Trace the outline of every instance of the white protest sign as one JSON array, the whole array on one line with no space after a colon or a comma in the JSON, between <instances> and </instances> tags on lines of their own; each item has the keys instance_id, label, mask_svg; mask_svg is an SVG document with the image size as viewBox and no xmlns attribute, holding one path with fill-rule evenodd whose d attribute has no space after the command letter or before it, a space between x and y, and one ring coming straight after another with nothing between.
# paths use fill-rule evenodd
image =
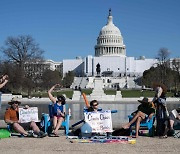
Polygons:
<instances>
[{"instance_id":1,"label":"white protest sign","mask_svg":"<svg viewBox=\"0 0 180 154\"><path fill-rule=\"evenodd\" d=\"M29 107L28 109L20 108L19 109L19 121L20 123L24 123L31 122L31 121L38 122L39 121L38 118L38 108L36 107Z\"/></svg>"},{"instance_id":2,"label":"white protest sign","mask_svg":"<svg viewBox=\"0 0 180 154\"><path fill-rule=\"evenodd\" d=\"M88 112L84 113L85 118L85 122L89 124L91 126L92 130L92 132L110 132L114 131L112 129L112 124L111 111L109 110L105 110L107 111L95 112Z\"/></svg>"}]
</instances>

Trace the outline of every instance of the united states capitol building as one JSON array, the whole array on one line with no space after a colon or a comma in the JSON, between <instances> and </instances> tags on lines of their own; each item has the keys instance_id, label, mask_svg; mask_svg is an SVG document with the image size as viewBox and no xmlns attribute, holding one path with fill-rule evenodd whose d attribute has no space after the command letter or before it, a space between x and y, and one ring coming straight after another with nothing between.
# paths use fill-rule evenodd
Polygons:
<instances>
[{"instance_id":1,"label":"united states capitol building","mask_svg":"<svg viewBox=\"0 0 180 154\"><path fill-rule=\"evenodd\" d=\"M107 19L107 23L101 30L97 38L97 42L94 47L95 51L94 56L90 55L84 58L78 57L74 59L65 59L60 62L55 62L51 60L46 60L43 62L28 63L25 69L30 70L34 73L39 73L39 75L42 75L43 71L47 69L53 70L57 70L65 76L69 71L73 71L75 74L74 82L70 87L75 89L80 87L83 88L94 88L94 80L98 75L102 80L103 84L103 88L112 88L116 89L121 88L142 88L137 82L138 78L142 77L144 71L149 69L151 66L157 67L158 59L148 59L141 55L138 59L134 57L126 57L126 46L123 41L123 37L119 28L114 25L111 10L109 12ZM175 58L168 61L170 68L173 69L172 62L174 59L176 62L180 62L180 58ZM101 66L99 74L97 74L97 65Z\"/></svg>"},{"instance_id":2,"label":"united states capitol building","mask_svg":"<svg viewBox=\"0 0 180 154\"><path fill-rule=\"evenodd\" d=\"M123 41L123 37L119 28L114 25L111 10L109 12L107 19L107 24L101 29L97 38L97 42L94 47L95 51L93 55L88 55L82 58L77 56L75 59L65 59L60 62L55 62L51 60L45 60L44 62L28 63L25 69L30 70L34 73L35 72L39 72L42 76L43 71L47 69L60 71L64 77L69 71L73 71L75 74L74 82L70 87L75 89L80 87L83 88L94 88L94 80L99 75L103 82L103 88L112 88L116 89L121 88L141 88L137 81L138 78L142 77L144 71L149 69L151 66L157 67L158 59L148 59L143 56L138 57L140 58L130 57L126 57L126 46ZM172 62L174 59L176 62L180 62L180 58L177 58L168 60L169 67L173 69ZM97 74L97 65L101 66L99 74Z\"/></svg>"},{"instance_id":3,"label":"united states capitol building","mask_svg":"<svg viewBox=\"0 0 180 154\"><path fill-rule=\"evenodd\" d=\"M123 37L119 28L114 25L113 21L113 17L110 9L107 19L107 23L101 30L97 39L97 43L94 48L95 48L95 56L89 55L83 58L79 57L75 59L67 59L62 62L63 75L69 71L74 71L76 75L72 88L78 87L85 88L93 88L93 81L97 73L96 69L98 62L100 65L100 75L103 80L104 88L136 88L140 87L136 84L135 80L143 75L144 71L157 64L157 59L146 59L143 55L138 59L131 57L126 57L126 46L123 41Z\"/></svg>"}]
</instances>

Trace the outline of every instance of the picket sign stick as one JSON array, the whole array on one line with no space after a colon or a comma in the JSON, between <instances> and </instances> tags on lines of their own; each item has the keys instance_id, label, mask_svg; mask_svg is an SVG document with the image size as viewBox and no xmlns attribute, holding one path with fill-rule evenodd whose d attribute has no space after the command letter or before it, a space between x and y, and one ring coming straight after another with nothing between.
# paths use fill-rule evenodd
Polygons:
<instances>
[{"instance_id":1,"label":"picket sign stick","mask_svg":"<svg viewBox=\"0 0 180 154\"><path fill-rule=\"evenodd\" d=\"M86 107L89 108L90 106L86 96L85 93L82 93L82 95L84 99Z\"/></svg>"}]
</instances>

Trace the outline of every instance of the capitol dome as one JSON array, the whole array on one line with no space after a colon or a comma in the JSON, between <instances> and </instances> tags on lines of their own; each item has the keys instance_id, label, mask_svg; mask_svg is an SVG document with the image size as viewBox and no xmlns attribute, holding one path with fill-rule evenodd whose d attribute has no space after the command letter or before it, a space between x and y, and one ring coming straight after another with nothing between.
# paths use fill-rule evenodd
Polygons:
<instances>
[{"instance_id":1,"label":"capitol dome","mask_svg":"<svg viewBox=\"0 0 180 154\"><path fill-rule=\"evenodd\" d=\"M113 18L111 14L111 10L109 10L108 21L106 25L102 28L97 39L97 45L95 47L95 56L125 56L126 54L126 48L124 44L123 43L123 38L120 31L118 27L116 27L113 23Z\"/></svg>"}]
</instances>

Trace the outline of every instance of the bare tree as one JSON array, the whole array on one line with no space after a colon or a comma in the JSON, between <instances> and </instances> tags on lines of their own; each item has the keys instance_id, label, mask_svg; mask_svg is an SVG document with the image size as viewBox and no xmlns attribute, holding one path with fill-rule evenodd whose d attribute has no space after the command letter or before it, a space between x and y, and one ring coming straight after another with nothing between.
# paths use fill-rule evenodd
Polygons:
<instances>
[{"instance_id":1,"label":"bare tree","mask_svg":"<svg viewBox=\"0 0 180 154\"><path fill-rule=\"evenodd\" d=\"M15 37L8 37L6 41L5 42L5 47L2 47L1 50L10 62L11 61L12 61L19 65L21 68L23 67L25 62L30 61L38 60L43 58L42 55L45 52L39 48L39 46L31 36L27 35L23 36L22 34L21 36Z\"/></svg>"},{"instance_id":2,"label":"bare tree","mask_svg":"<svg viewBox=\"0 0 180 154\"><path fill-rule=\"evenodd\" d=\"M11 78L11 81L8 83L11 83L11 88L13 92L13 89L17 91L21 91L26 89L30 90L34 87L34 78L30 78L28 75L28 71L30 70L25 70L24 64L30 62L34 62L43 60L43 56L44 51L39 48L39 46L31 36L27 35L20 35L22 36L14 37L8 37L5 42L5 45L0 49L3 54L4 52L5 57L4 64L4 71L10 73L8 73ZM30 89L30 85L33 86L31 89Z\"/></svg>"},{"instance_id":3,"label":"bare tree","mask_svg":"<svg viewBox=\"0 0 180 154\"><path fill-rule=\"evenodd\" d=\"M161 63L162 64L166 63L167 59L169 58L170 52L167 48L160 48L158 52L158 57L157 57Z\"/></svg>"},{"instance_id":4,"label":"bare tree","mask_svg":"<svg viewBox=\"0 0 180 154\"><path fill-rule=\"evenodd\" d=\"M167 63L168 57L169 59L170 51L166 48L160 48L158 52L158 54L157 58L159 61L159 71L161 78L161 82L163 83L167 82L165 80L166 76L166 72L167 68L168 67L166 61Z\"/></svg>"}]
</instances>

